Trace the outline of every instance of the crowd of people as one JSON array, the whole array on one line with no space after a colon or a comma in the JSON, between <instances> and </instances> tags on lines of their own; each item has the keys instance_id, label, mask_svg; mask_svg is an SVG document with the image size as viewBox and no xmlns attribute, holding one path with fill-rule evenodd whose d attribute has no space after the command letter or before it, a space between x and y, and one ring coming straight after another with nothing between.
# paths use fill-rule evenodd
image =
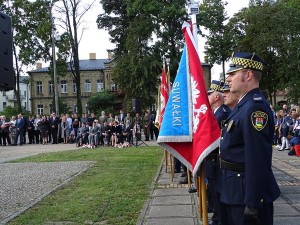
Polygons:
<instances>
[{"instance_id":1,"label":"crowd of people","mask_svg":"<svg viewBox=\"0 0 300 225\"><path fill-rule=\"evenodd\" d=\"M273 141L273 146L277 147L279 151L288 150L290 150L288 154L291 155L295 155L295 146L300 144L300 120L299 107L292 104L290 108L285 104L284 104L281 109L275 112L273 109L273 112L275 124L275 129Z\"/></svg>"},{"instance_id":2,"label":"crowd of people","mask_svg":"<svg viewBox=\"0 0 300 225\"><path fill-rule=\"evenodd\" d=\"M34 116L30 115L26 118L21 114L12 117L8 119L5 115L0 116L0 146L12 145L13 146L27 144L56 144L60 143L69 144L75 144L78 146L87 146L91 148L98 146L103 146L126 147L130 146L141 139L142 132L145 134L145 141L152 140L158 136L158 129L155 125L155 116L148 111L146 111L142 117L138 112L133 118L130 113L125 114L121 109L119 114L114 116L111 112L107 115L103 110L98 118L93 112L89 115L83 113L80 118L75 112L71 115L67 113L57 116L55 112L48 116L44 115L38 115Z\"/></svg>"}]
</instances>

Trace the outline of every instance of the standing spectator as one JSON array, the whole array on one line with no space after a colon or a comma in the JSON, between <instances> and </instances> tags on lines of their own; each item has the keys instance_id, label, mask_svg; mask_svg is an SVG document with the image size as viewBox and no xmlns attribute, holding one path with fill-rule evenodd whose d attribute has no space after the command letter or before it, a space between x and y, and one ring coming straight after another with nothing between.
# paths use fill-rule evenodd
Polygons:
<instances>
[{"instance_id":1,"label":"standing spectator","mask_svg":"<svg viewBox=\"0 0 300 225\"><path fill-rule=\"evenodd\" d=\"M34 127L35 139L35 143L37 144L42 142L41 134L40 129L41 131L41 122L42 120L39 114L37 114L35 119L34 120Z\"/></svg>"},{"instance_id":2,"label":"standing spectator","mask_svg":"<svg viewBox=\"0 0 300 225\"><path fill-rule=\"evenodd\" d=\"M14 144L15 142L17 129L16 126L16 117L14 116L11 117L9 132L10 134L11 144L14 145L16 144Z\"/></svg>"},{"instance_id":3,"label":"standing spectator","mask_svg":"<svg viewBox=\"0 0 300 225\"><path fill-rule=\"evenodd\" d=\"M47 116L44 115L42 118L41 125L41 134L42 142L43 146L44 144L48 144L48 135L50 124L49 120L48 120Z\"/></svg>"},{"instance_id":4,"label":"standing spectator","mask_svg":"<svg viewBox=\"0 0 300 225\"><path fill-rule=\"evenodd\" d=\"M126 117L123 111L124 110L120 110L120 115L119 113L118 118L119 124L123 124L121 125L125 124L124 121L125 121L125 117Z\"/></svg>"},{"instance_id":5,"label":"standing spectator","mask_svg":"<svg viewBox=\"0 0 300 225\"><path fill-rule=\"evenodd\" d=\"M114 119L113 114L111 113L109 113L109 115L107 119L108 124L113 125Z\"/></svg>"},{"instance_id":6,"label":"standing spectator","mask_svg":"<svg viewBox=\"0 0 300 225\"><path fill-rule=\"evenodd\" d=\"M294 124L293 118L296 113L296 110L294 109L291 110L291 115L287 114L284 110L284 115L283 120L279 129L281 138L282 144L279 150L279 151L283 151L284 149L288 150L289 148L289 143L288 136L293 129L293 122Z\"/></svg>"},{"instance_id":7,"label":"standing spectator","mask_svg":"<svg viewBox=\"0 0 300 225\"><path fill-rule=\"evenodd\" d=\"M154 130L155 124L154 126L155 122L155 116L152 112L150 115L150 125L149 123L150 131L149 129L150 135L150 139L153 140L154 138Z\"/></svg>"},{"instance_id":8,"label":"standing spectator","mask_svg":"<svg viewBox=\"0 0 300 225\"><path fill-rule=\"evenodd\" d=\"M53 111L52 116L50 119L50 123L52 138L52 144L57 144L58 142L58 132L60 121L59 117L56 116L56 112L55 114Z\"/></svg>"},{"instance_id":9,"label":"standing spectator","mask_svg":"<svg viewBox=\"0 0 300 225\"><path fill-rule=\"evenodd\" d=\"M150 131L150 118L149 111L146 111L144 116L143 119L143 129L145 137L145 141L149 141Z\"/></svg>"},{"instance_id":10,"label":"standing spectator","mask_svg":"<svg viewBox=\"0 0 300 225\"><path fill-rule=\"evenodd\" d=\"M133 119L133 125L139 124L141 127L142 123L142 119L140 115L138 114L140 113L136 113L135 117Z\"/></svg>"},{"instance_id":11,"label":"standing spectator","mask_svg":"<svg viewBox=\"0 0 300 225\"><path fill-rule=\"evenodd\" d=\"M28 126L27 122L27 118L23 116L22 116L24 121L24 125L23 140L23 144L26 144L26 138L27 134L26 136L27 128L27 124Z\"/></svg>"},{"instance_id":12,"label":"standing spectator","mask_svg":"<svg viewBox=\"0 0 300 225\"><path fill-rule=\"evenodd\" d=\"M91 113L91 115L88 119L89 125L90 123L91 127L94 121L95 119L96 121L96 118L95 113Z\"/></svg>"},{"instance_id":13,"label":"standing spectator","mask_svg":"<svg viewBox=\"0 0 300 225\"><path fill-rule=\"evenodd\" d=\"M138 143L136 142L141 140L141 127L138 121L137 119L133 127L133 136L134 134L136 144Z\"/></svg>"},{"instance_id":14,"label":"standing spectator","mask_svg":"<svg viewBox=\"0 0 300 225\"><path fill-rule=\"evenodd\" d=\"M66 144L67 142L67 135L68 123L66 117L67 116L63 116L61 119L61 124L60 122L61 126L61 136L59 136L63 139L63 143Z\"/></svg>"},{"instance_id":15,"label":"standing spectator","mask_svg":"<svg viewBox=\"0 0 300 225\"><path fill-rule=\"evenodd\" d=\"M34 119L32 115L30 115L27 121L27 126L28 134L29 144L34 144L34 136L35 132L34 123Z\"/></svg>"},{"instance_id":16,"label":"standing spectator","mask_svg":"<svg viewBox=\"0 0 300 225\"><path fill-rule=\"evenodd\" d=\"M22 146L23 142L23 138L25 126L25 121L22 115L23 114L18 114L18 118L16 122L16 135L14 145L18 145L17 144L19 138L19 145Z\"/></svg>"},{"instance_id":17,"label":"standing spectator","mask_svg":"<svg viewBox=\"0 0 300 225\"><path fill-rule=\"evenodd\" d=\"M87 118L85 113L82 113L82 117L81 117L79 126L82 127L82 124L85 124L85 126L88 121L88 118Z\"/></svg>"},{"instance_id":18,"label":"standing spectator","mask_svg":"<svg viewBox=\"0 0 300 225\"><path fill-rule=\"evenodd\" d=\"M133 119L130 114L129 111L124 119L125 121L129 121L129 123L132 127L133 125Z\"/></svg>"},{"instance_id":19,"label":"standing spectator","mask_svg":"<svg viewBox=\"0 0 300 225\"><path fill-rule=\"evenodd\" d=\"M78 130L79 128L79 121L78 117L76 113L74 113L73 116L72 121L72 125L75 137L76 140Z\"/></svg>"},{"instance_id":20,"label":"standing spectator","mask_svg":"<svg viewBox=\"0 0 300 225\"><path fill-rule=\"evenodd\" d=\"M103 112L102 110L101 115L100 117L99 115L99 124L103 126L104 122L108 121L107 120L107 117L104 110Z\"/></svg>"},{"instance_id":21,"label":"standing spectator","mask_svg":"<svg viewBox=\"0 0 300 225\"><path fill-rule=\"evenodd\" d=\"M9 136L9 132L10 122L7 120L5 115L4 114L1 118L0 124L1 128L0 127L2 134L1 133L2 137L2 145L5 146L6 146L6 143L8 143L8 145L11 145L11 140ZM1 143L1 139L0 141Z\"/></svg>"},{"instance_id":22,"label":"standing spectator","mask_svg":"<svg viewBox=\"0 0 300 225\"><path fill-rule=\"evenodd\" d=\"M118 115L115 115L114 120L115 121L119 122L117 123L120 124L120 123Z\"/></svg>"},{"instance_id":23,"label":"standing spectator","mask_svg":"<svg viewBox=\"0 0 300 225\"><path fill-rule=\"evenodd\" d=\"M274 122L272 113L269 104L259 89L259 84L262 76L263 62L258 56L253 53L237 52L233 56L226 80L230 87L230 91L236 95L240 99L237 105L226 120L222 130L222 136L220 144L220 164L221 168L220 179L221 224L238 225L253 224L272 225L274 209L273 203L280 195L280 191L272 170L272 142L274 131Z\"/></svg>"},{"instance_id":24,"label":"standing spectator","mask_svg":"<svg viewBox=\"0 0 300 225\"><path fill-rule=\"evenodd\" d=\"M68 124L66 132L66 138L68 144L70 140L70 134L73 128L72 125L72 118L68 115L70 114L66 114L67 126Z\"/></svg>"}]
</instances>

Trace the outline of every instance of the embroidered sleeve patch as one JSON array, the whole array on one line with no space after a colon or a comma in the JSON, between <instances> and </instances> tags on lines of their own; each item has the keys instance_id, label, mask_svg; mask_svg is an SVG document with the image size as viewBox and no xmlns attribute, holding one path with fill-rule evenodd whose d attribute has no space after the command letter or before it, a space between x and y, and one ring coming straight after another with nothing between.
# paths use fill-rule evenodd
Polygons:
<instances>
[{"instance_id":1,"label":"embroidered sleeve patch","mask_svg":"<svg viewBox=\"0 0 300 225\"><path fill-rule=\"evenodd\" d=\"M264 112L260 111L256 111L251 114L251 119L253 127L257 130L260 131L265 127L268 122L268 115Z\"/></svg>"}]
</instances>

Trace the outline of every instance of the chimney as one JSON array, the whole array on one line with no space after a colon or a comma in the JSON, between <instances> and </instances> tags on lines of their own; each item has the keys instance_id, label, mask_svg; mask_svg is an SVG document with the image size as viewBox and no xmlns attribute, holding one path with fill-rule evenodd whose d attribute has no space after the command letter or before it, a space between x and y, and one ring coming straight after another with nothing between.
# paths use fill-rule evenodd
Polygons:
<instances>
[{"instance_id":1,"label":"chimney","mask_svg":"<svg viewBox=\"0 0 300 225\"><path fill-rule=\"evenodd\" d=\"M96 53L89 53L89 59L92 60L96 60Z\"/></svg>"},{"instance_id":2,"label":"chimney","mask_svg":"<svg viewBox=\"0 0 300 225\"><path fill-rule=\"evenodd\" d=\"M41 69L42 67L42 63L40 62L36 62L35 65L36 69Z\"/></svg>"},{"instance_id":3,"label":"chimney","mask_svg":"<svg viewBox=\"0 0 300 225\"><path fill-rule=\"evenodd\" d=\"M111 50L107 50L108 58L109 59L113 59L113 52Z\"/></svg>"}]
</instances>

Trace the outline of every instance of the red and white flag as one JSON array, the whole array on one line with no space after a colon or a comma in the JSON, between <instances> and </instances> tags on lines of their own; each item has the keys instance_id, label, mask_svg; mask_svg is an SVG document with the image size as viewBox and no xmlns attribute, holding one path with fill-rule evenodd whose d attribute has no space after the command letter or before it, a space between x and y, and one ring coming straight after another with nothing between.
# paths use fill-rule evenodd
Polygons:
<instances>
[{"instance_id":1,"label":"red and white flag","mask_svg":"<svg viewBox=\"0 0 300 225\"><path fill-rule=\"evenodd\" d=\"M175 79L173 87L170 93L169 100L166 107L164 117L158 139L159 144L186 165L188 169L192 171L193 175L195 176L202 162L207 155L219 146L220 138L220 131L219 126L215 118L210 106L205 85L204 76L199 56L195 45L195 41L191 29L190 23L183 23L183 29L186 45L186 50L184 50L178 71L179 71Z\"/></svg>"},{"instance_id":2,"label":"red and white flag","mask_svg":"<svg viewBox=\"0 0 300 225\"><path fill-rule=\"evenodd\" d=\"M164 68L162 70L161 84L160 93L160 101L161 99L160 106L160 111L159 120L159 124L161 124L165 112L165 108L168 100L169 94L169 92L167 82L166 76Z\"/></svg>"}]
</instances>

